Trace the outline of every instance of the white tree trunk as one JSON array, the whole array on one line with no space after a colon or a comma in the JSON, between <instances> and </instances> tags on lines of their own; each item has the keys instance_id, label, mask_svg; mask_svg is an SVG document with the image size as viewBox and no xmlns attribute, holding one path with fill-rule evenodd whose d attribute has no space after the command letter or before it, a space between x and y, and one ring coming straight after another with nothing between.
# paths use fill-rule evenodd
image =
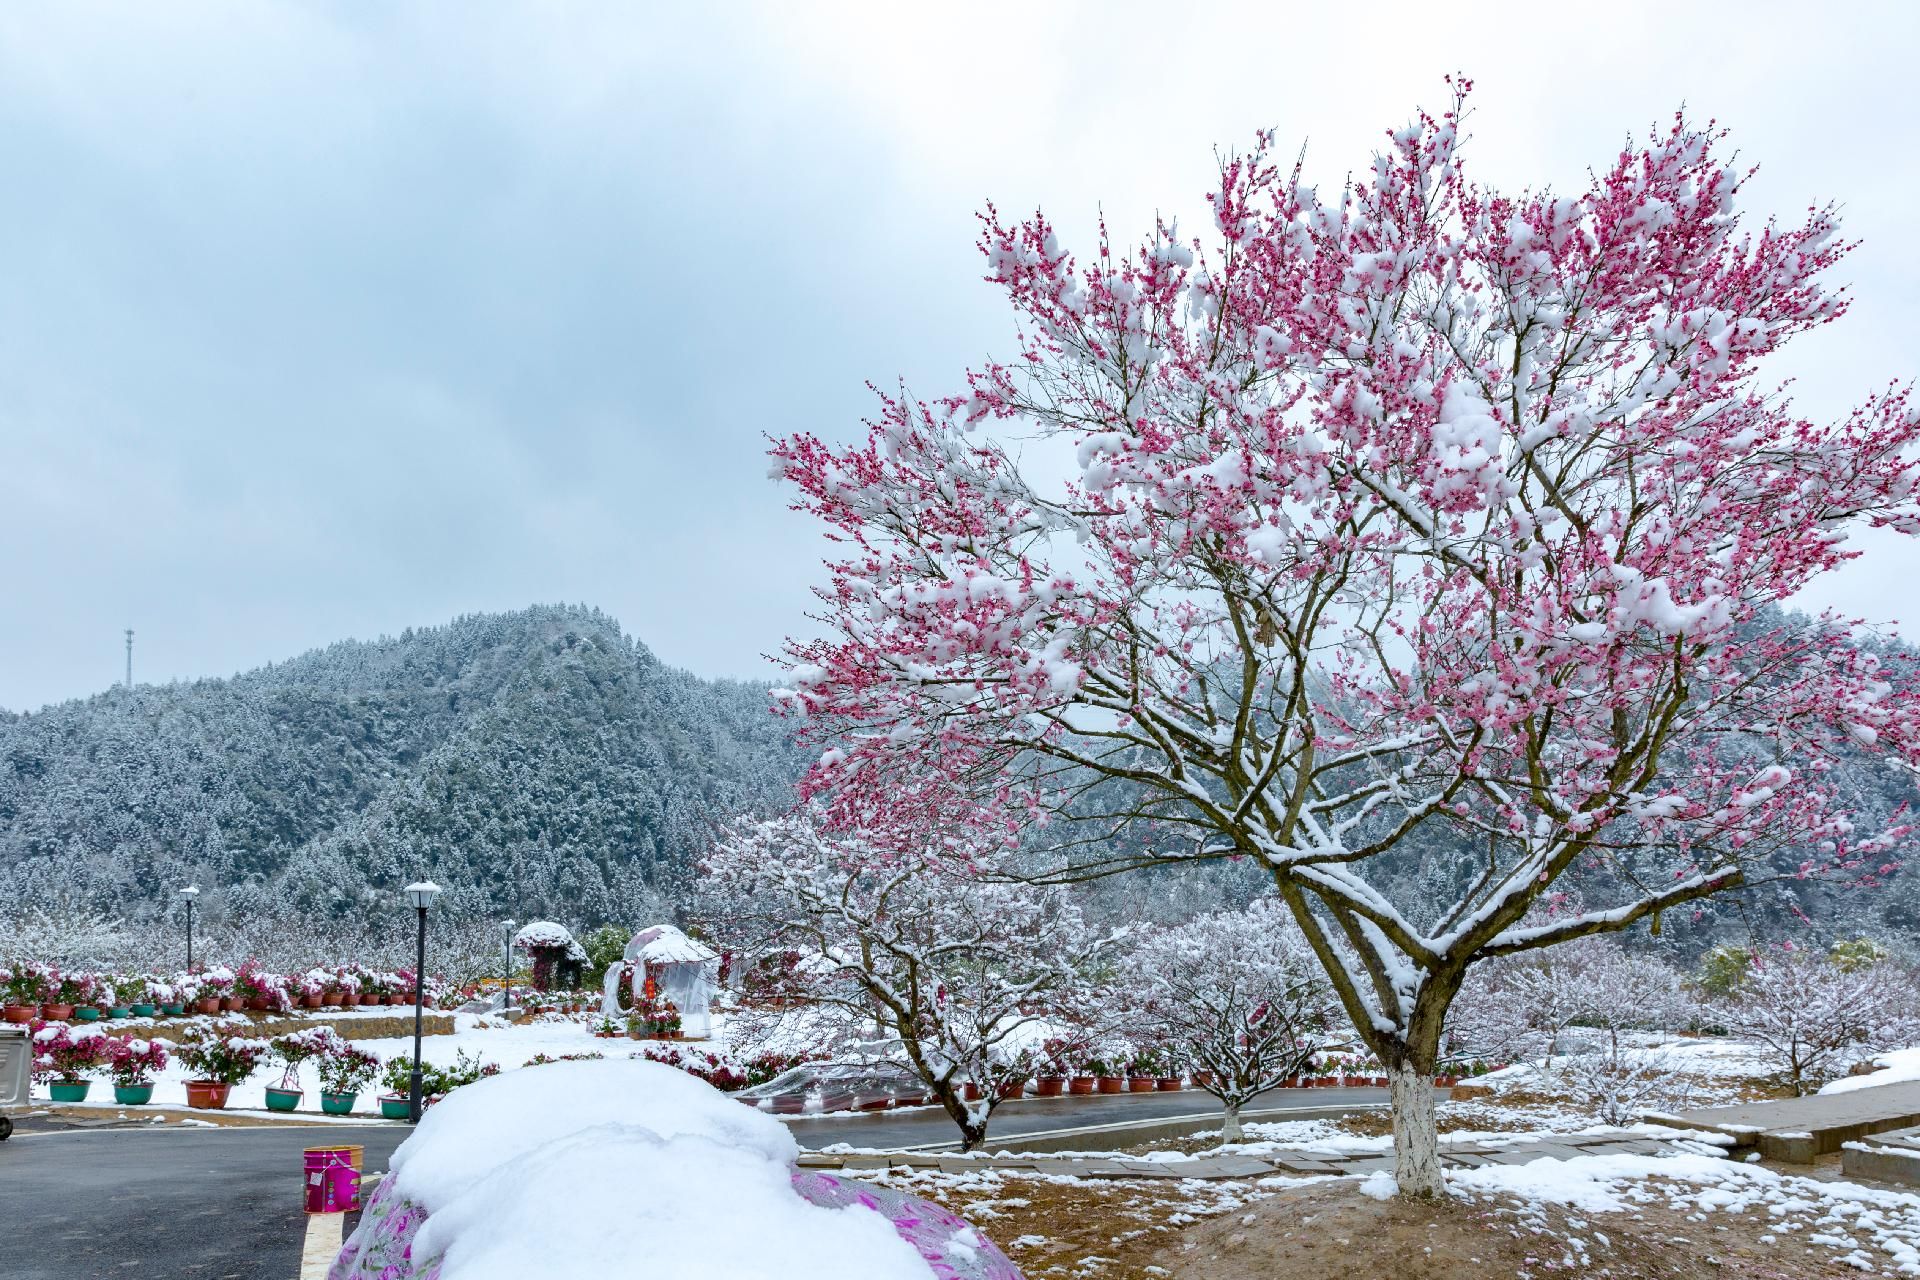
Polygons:
<instances>
[{"instance_id":1,"label":"white tree trunk","mask_svg":"<svg viewBox=\"0 0 1920 1280\"><path fill-rule=\"evenodd\" d=\"M1393 1068L1390 1080L1396 1182L1401 1195L1431 1198L1445 1193L1445 1185L1439 1158L1437 1120L1432 1078L1418 1073L1409 1065L1403 1063Z\"/></svg>"},{"instance_id":2,"label":"white tree trunk","mask_svg":"<svg viewBox=\"0 0 1920 1280\"><path fill-rule=\"evenodd\" d=\"M1235 1103L1225 1104L1221 1134L1222 1142L1238 1142L1243 1136L1243 1130L1239 1115L1239 1105Z\"/></svg>"}]
</instances>

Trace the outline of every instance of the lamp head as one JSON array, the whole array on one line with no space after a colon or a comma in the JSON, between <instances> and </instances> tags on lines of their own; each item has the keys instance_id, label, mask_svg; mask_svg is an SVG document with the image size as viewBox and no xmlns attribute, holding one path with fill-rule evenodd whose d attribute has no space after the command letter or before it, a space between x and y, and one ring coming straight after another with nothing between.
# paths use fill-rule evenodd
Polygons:
<instances>
[{"instance_id":1,"label":"lamp head","mask_svg":"<svg viewBox=\"0 0 1920 1280\"><path fill-rule=\"evenodd\" d=\"M438 885L430 881L421 881L406 886L404 892L410 903L417 909L424 910L430 906L433 899L441 891Z\"/></svg>"},{"instance_id":2,"label":"lamp head","mask_svg":"<svg viewBox=\"0 0 1920 1280\"><path fill-rule=\"evenodd\" d=\"M178 893L190 900L196 898L200 892L197 886L190 885L181 889Z\"/></svg>"}]
</instances>

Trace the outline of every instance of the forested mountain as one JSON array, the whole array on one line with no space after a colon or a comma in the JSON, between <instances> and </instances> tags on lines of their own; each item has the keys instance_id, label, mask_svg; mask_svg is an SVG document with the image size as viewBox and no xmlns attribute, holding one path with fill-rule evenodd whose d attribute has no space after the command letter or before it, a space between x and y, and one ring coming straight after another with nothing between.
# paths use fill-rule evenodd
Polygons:
<instances>
[{"instance_id":1,"label":"forested mountain","mask_svg":"<svg viewBox=\"0 0 1920 1280\"><path fill-rule=\"evenodd\" d=\"M665 666L606 615L583 607L537 607L512 614L475 616L377 641L341 643L225 680L119 689L29 714L0 713L0 901L70 903L140 921L166 911L174 887L198 881L212 916L335 920L345 929L369 914L391 914L396 888L427 875L449 890L443 907L455 915L553 916L571 921L636 918L653 910L728 813L787 806L800 760L760 684L701 680Z\"/></svg>"}]
</instances>

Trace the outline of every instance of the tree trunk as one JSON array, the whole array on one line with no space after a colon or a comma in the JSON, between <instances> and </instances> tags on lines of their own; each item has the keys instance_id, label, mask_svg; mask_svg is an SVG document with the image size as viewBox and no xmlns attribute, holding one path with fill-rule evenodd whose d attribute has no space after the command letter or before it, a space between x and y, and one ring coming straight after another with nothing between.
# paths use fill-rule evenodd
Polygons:
<instances>
[{"instance_id":1,"label":"tree trunk","mask_svg":"<svg viewBox=\"0 0 1920 1280\"><path fill-rule=\"evenodd\" d=\"M1238 1103L1226 1103L1224 1108L1221 1136L1223 1142L1238 1142L1243 1136L1243 1128L1240 1120Z\"/></svg>"},{"instance_id":2,"label":"tree trunk","mask_svg":"<svg viewBox=\"0 0 1920 1280\"><path fill-rule=\"evenodd\" d=\"M1418 1071L1411 1063L1403 1061L1391 1067L1390 1083L1396 1182L1401 1195L1429 1198L1444 1194L1445 1186L1439 1159L1436 1108L1432 1076Z\"/></svg>"},{"instance_id":3,"label":"tree trunk","mask_svg":"<svg viewBox=\"0 0 1920 1280\"><path fill-rule=\"evenodd\" d=\"M960 1123L961 1140L960 1144L962 1153L972 1152L984 1144L987 1132L987 1123L984 1118L977 1121L970 1121Z\"/></svg>"}]
</instances>

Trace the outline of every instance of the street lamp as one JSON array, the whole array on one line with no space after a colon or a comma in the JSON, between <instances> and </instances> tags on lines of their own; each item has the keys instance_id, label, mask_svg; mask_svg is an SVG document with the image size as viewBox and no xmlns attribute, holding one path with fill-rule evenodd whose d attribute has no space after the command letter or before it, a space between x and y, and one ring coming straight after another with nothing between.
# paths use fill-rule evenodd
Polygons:
<instances>
[{"instance_id":1,"label":"street lamp","mask_svg":"<svg viewBox=\"0 0 1920 1280\"><path fill-rule=\"evenodd\" d=\"M190 885L178 891L186 902L186 971L191 974L193 967L192 958L193 912L195 900L200 892L196 886Z\"/></svg>"},{"instance_id":2,"label":"street lamp","mask_svg":"<svg viewBox=\"0 0 1920 1280\"><path fill-rule=\"evenodd\" d=\"M410 1099L410 1118L413 1123L418 1124L423 1110L422 1072L421 1068L427 913L432 900L441 890L431 880L409 884L403 891L418 913L417 956L415 974L415 1011L414 1044Z\"/></svg>"},{"instance_id":3,"label":"street lamp","mask_svg":"<svg viewBox=\"0 0 1920 1280\"><path fill-rule=\"evenodd\" d=\"M517 921L508 918L504 923L506 938L503 978L503 986L504 996L503 1011L511 1009L512 945Z\"/></svg>"}]
</instances>

